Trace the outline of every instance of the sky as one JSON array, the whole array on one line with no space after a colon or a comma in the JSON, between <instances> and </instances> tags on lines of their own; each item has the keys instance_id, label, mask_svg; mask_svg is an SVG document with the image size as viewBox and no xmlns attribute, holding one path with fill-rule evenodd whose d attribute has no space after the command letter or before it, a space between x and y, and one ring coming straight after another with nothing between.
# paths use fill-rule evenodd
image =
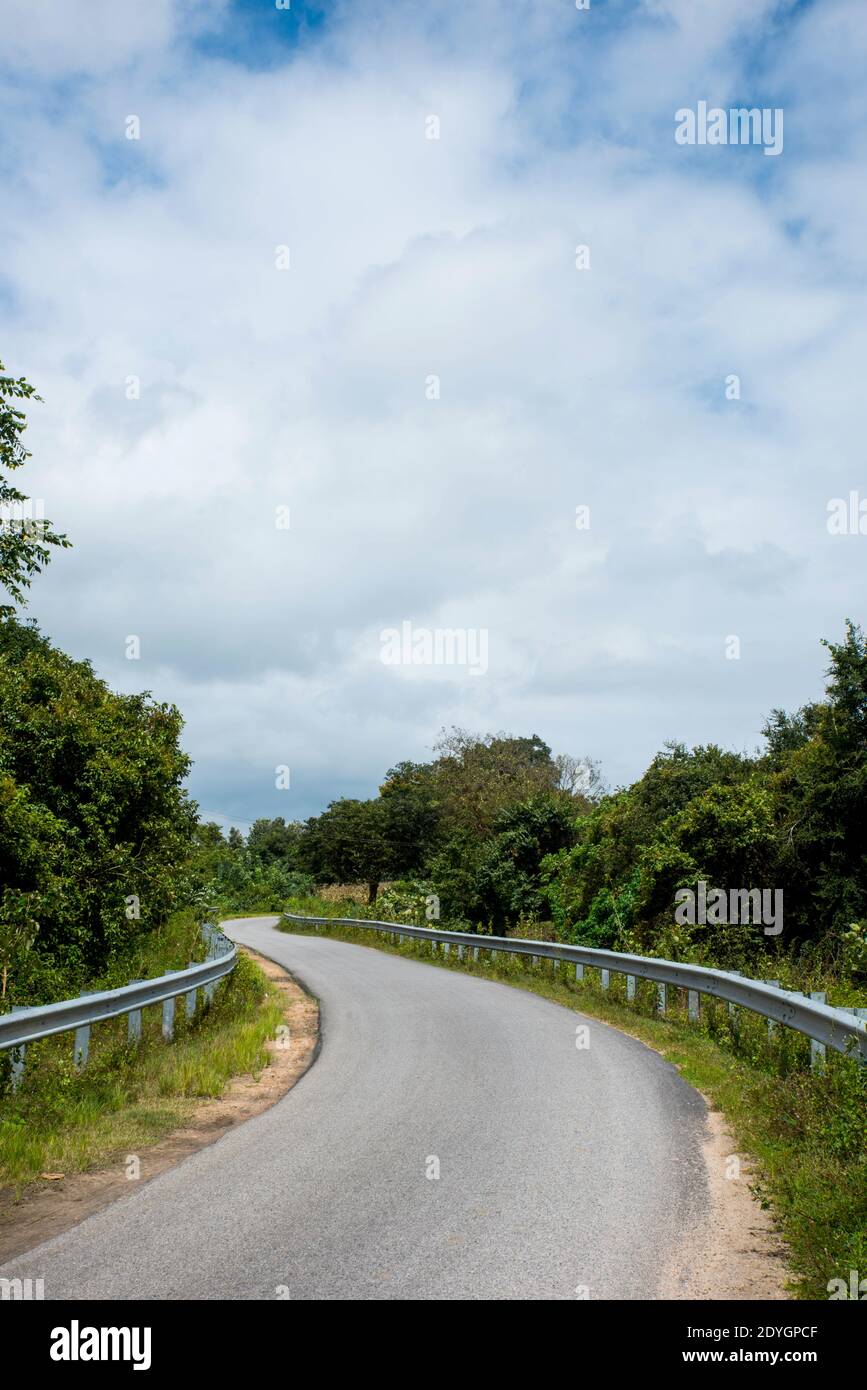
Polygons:
<instances>
[{"instance_id":1,"label":"sky","mask_svg":"<svg viewBox=\"0 0 867 1390\"><path fill-rule=\"evenodd\" d=\"M147 690L183 711L191 790L205 817L244 828L258 816L309 817L337 796L370 796L400 759L427 759L442 727L541 736L555 751L596 758L610 787L632 782L668 739L754 750L767 712L820 697L830 640L864 615L867 536L857 529L865 469L867 16L862 0L592 0L580 10L572 0L278 4L262 1L0 0L4 38L0 62L0 359L38 387L26 440L34 456L17 480L73 542L34 583L27 612L62 649L84 658L117 690ZM677 113L704 104L782 112L782 149L770 155L761 144L679 143ZM463 634L475 662L426 661L424 632ZM829 504L854 492L856 526L829 529ZM401 660L384 661L389 630L413 634Z\"/></svg>"}]
</instances>

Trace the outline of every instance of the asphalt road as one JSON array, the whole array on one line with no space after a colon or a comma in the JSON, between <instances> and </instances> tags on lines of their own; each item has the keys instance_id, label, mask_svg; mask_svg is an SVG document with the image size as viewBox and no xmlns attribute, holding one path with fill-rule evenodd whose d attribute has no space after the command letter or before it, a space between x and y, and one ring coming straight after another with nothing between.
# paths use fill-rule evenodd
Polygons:
<instances>
[{"instance_id":1,"label":"asphalt road","mask_svg":"<svg viewBox=\"0 0 867 1390\"><path fill-rule=\"evenodd\" d=\"M76 1227L12 1262L0 1274L42 1277L47 1299L504 1299L647 1298L658 1293L661 1271L709 1203L701 1143L705 1130L705 1103L658 1054L611 1028L517 989L350 944L277 932L270 917L224 924L226 933L288 967L321 1000L322 1044L319 1057L301 1081L276 1105ZM576 1027L588 1026L589 1048L576 1048Z\"/></svg>"}]
</instances>

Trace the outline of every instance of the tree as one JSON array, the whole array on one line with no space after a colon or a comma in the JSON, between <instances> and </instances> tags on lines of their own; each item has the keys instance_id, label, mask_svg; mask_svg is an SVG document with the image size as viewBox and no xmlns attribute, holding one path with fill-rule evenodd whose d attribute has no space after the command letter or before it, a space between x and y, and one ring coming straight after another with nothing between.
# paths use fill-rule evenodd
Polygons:
<instances>
[{"instance_id":1,"label":"tree","mask_svg":"<svg viewBox=\"0 0 867 1390\"><path fill-rule=\"evenodd\" d=\"M380 789L383 833L388 845L389 872L397 876L422 874L441 837L441 815L432 765L403 761L389 771Z\"/></svg>"},{"instance_id":2,"label":"tree","mask_svg":"<svg viewBox=\"0 0 867 1390\"><path fill-rule=\"evenodd\" d=\"M266 819L261 817L254 822L247 837L247 849L254 858L267 865L278 862L294 866L297 861L297 846L301 831L301 825L294 823L287 824L282 818Z\"/></svg>"},{"instance_id":3,"label":"tree","mask_svg":"<svg viewBox=\"0 0 867 1390\"><path fill-rule=\"evenodd\" d=\"M556 788L559 774L550 749L538 736L520 737L505 734L477 736L459 728L454 728L449 732L444 731L434 750L439 756L434 764L435 787L447 831L466 828L483 837L490 834L497 814L511 804Z\"/></svg>"},{"instance_id":4,"label":"tree","mask_svg":"<svg viewBox=\"0 0 867 1390\"><path fill-rule=\"evenodd\" d=\"M203 848L216 849L223 849L226 845L220 825L216 822L199 822L196 828L195 837L196 843Z\"/></svg>"},{"instance_id":5,"label":"tree","mask_svg":"<svg viewBox=\"0 0 867 1390\"><path fill-rule=\"evenodd\" d=\"M33 575L39 572L51 557L50 546L68 547L70 543L66 537L51 530L51 523L41 517L32 517L32 501L9 481L6 473L21 467L30 456L21 440L27 423L24 413L12 403L17 400L41 399L30 384L22 377L17 379L4 375L4 366L0 361L0 583L18 604L25 603L24 590L30 585ZM15 612L14 605L0 604L0 619L8 618Z\"/></svg>"},{"instance_id":6,"label":"tree","mask_svg":"<svg viewBox=\"0 0 867 1390\"><path fill-rule=\"evenodd\" d=\"M574 838L574 814L565 802L548 794L534 797L506 808L496 817L493 836L485 844L476 877L476 890L483 908L484 918L497 934L520 921L537 921L544 915L545 901L540 890L540 869L545 858L572 845Z\"/></svg>"},{"instance_id":7,"label":"tree","mask_svg":"<svg viewBox=\"0 0 867 1390\"><path fill-rule=\"evenodd\" d=\"M784 941L789 950L808 942L822 942L825 953L839 959L845 945L852 955L867 915L867 644L860 627L848 621L842 643L825 642L830 656L825 698L792 714L773 709L765 725L766 750L752 758L711 745L690 749L670 743L634 785L602 800L576 823L577 844L547 860L542 870L554 919L561 936L625 948L667 948L673 921L673 896L678 887L693 887L700 878L719 889L781 889L785 906ZM769 949L760 933L737 933L728 923L693 934L689 945L717 962L749 967L751 954Z\"/></svg>"},{"instance_id":8,"label":"tree","mask_svg":"<svg viewBox=\"0 0 867 1390\"><path fill-rule=\"evenodd\" d=\"M302 866L320 883L344 883L363 882L367 885L369 902L375 902L380 882L390 873L391 864L381 801L375 800L363 801L343 798L331 803L321 815L308 820L299 844L299 855Z\"/></svg>"},{"instance_id":9,"label":"tree","mask_svg":"<svg viewBox=\"0 0 867 1390\"><path fill-rule=\"evenodd\" d=\"M843 643L824 642L830 654L825 701L809 708L811 736L789 749L786 756L777 759L771 783L779 826L780 873L788 888L787 915L803 938L827 935L839 940L853 923L867 919L867 838L864 828L867 817L867 645L861 628L848 620Z\"/></svg>"},{"instance_id":10,"label":"tree","mask_svg":"<svg viewBox=\"0 0 867 1390\"><path fill-rule=\"evenodd\" d=\"M37 945L27 958L30 971L36 957L65 972L72 981L100 972L116 949L138 932L160 923L181 898L185 864L195 825L195 807L182 787L191 763L178 744L183 721L174 706L153 701L149 695L113 694L86 662L75 661L58 650L32 626L8 618L0 624L0 885L0 921L7 921L18 894L30 895L40 927Z\"/></svg>"}]
</instances>

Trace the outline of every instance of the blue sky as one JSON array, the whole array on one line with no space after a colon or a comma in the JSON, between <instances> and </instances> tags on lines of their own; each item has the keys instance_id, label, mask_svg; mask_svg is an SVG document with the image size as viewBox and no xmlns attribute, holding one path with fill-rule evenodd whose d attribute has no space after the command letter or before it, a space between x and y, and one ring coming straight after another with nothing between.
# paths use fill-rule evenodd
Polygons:
<instances>
[{"instance_id":1,"label":"blue sky","mask_svg":"<svg viewBox=\"0 0 867 1390\"><path fill-rule=\"evenodd\" d=\"M753 748L767 710L817 697L825 663L820 641L863 613L866 536L828 534L828 501L866 487L863 410L867 12L856 0L780 4L765 0L593 0L584 13L571 4L292 4L93 0L90 25L61 0L8 0L0 104L4 132L0 357L35 382L45 401L31 413L29 487L74 543L33 586L30 612L53 638L122 689L147 689L180 705L195 766L190 785L206 814L243 825L259 815L309 816L338 794L370 795L394 761L427 756L441 726L540 734L558 751L599 758L612 785L635 778L667 738ZM783 108L784 148L677 145L674 113L698 104ZM488 633L488 669L383 665L381 634L400 624ZM275 768L291 767L290 789L275 788ZM590 268L576 270L576 246L590 246ZM575 529L577 506L590 506L590 529ZM140 637L141 657L126 659L128 636ZM290 529L274 524L278 507L290 507Z\"/></svg>"},{"instance_id":2,"label":"blue sky","mask_svg":"<svg viewBox=\"0 0 867 1390\"><path fill-rule=\"evenodd\" d=\"M194 41L196 52L206 57L216 56L256 71L271 69L282 64L296 51L306 51L331 30L333 19L339 15L341 7L327 4L308 4L298 0L285 9L278 9L273 0L237 0L226 8L221 22L210 32L206 32Z\"/></svg>"}]
</instances>

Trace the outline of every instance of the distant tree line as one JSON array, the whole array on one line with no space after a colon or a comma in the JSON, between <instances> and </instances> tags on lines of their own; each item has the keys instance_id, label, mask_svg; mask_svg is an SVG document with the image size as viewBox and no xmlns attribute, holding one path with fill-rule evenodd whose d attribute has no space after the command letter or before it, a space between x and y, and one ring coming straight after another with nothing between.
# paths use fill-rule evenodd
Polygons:
<instances>
[{"instance_id":1,"label":"distant tree line","mask_svg":"<svg viewBox=\"0 0 867 1390\"><path fill-rule=\"evenodd\" d=\"M526 738L501 734L478 737L457 728L442 735L430 763L403 761L388 771L376 797L364 800L343 798L333 801L321 815L290 825L280 819L255 821L245 841L234 831L227 840L215 824L197 830L202 892L210 882L221 900L252 892L255 906L276 905L281 891L300 891L330 884L364 884L368 903L375 903L382 882L413 880L438 898L442 917L500 930L544 911L539 867L546 856L573 843L575 816L588 812L600 790L599 770L590 762L554 756L538 736Z\"/></svg>"},{"instance_id":2,"label":"distant tree line","mask_svg":"<svg viewBox=\"0 0 867 1390\"><path fill-rule=\"evenodd\" d=\"M829 661L825 698L792 713L773 709L763 729L763 744L754 754L669 742L634 785L607 791L592 760L555 756L541 738L444 732L430 762L400 762L387 772L377 796L366 800L340 798L303 824L260 820L234 850L219 836L224 884L243 873L276 884L363 884L372 905L383 882L414 883L417 902L434 894L444 923L498 934L525 924L545 924L562 939L618 949L703 957L731 964L752 959L758 951L816 948L860 971L867 971L867 653L862 629L848 621L842 643L826 642ZM757 922L675 922L675 894L704 881L710 888L782 891L784 930L773 944Z\"/></svg>"}]
</instances>

